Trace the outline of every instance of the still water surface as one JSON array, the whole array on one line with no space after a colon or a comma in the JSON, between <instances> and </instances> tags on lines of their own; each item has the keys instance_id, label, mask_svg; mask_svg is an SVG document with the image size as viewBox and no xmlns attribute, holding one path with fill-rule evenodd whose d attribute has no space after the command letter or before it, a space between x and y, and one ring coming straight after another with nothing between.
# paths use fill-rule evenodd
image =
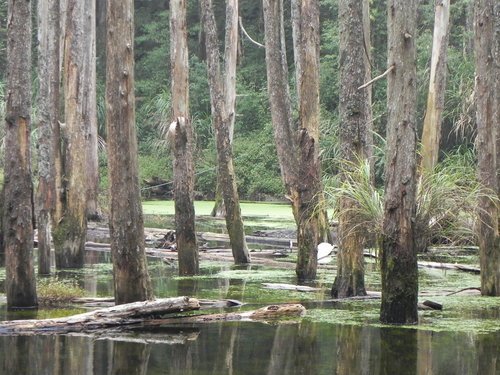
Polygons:
<instances>
[{"instance_id":1,"label":"still water surface","mask_svg":"<svg viewBox=\"0 0 500 375\"><path fill-rule=\"evenodd\" d=\"M150 331L110 332L103 335L70 335L25 337L13 336L0 337L0 368L2 374L45 374L50 375L99 374L177 374L181 375L210 374L216 375L273 374L474 374L500 375L500 323L496 329L486 331L445 329L440 331L380 326L372 316L364 322L338 324L315 319L315 307L328 314L359 313L364 307L360 304L341 311L336 304L320 304L316 295L313 300L303 301L312 317L307 317L298 322L271 324L256 322L232 322L162 327ZM185 279L174 278L175 271L156 260L150 260L151 272L157 296L191 295L206 298L235 298L255 306L277 301L279 295L260 290L261 280L251 280L215 278ZM87 259L89 266L83 273L67 273L64 277L74 277L92 295L111 295L111 283L108 253L89 253ZM498 306L488 312L490 321L498 321L499 315ZM202 269L205 274L219 272L224 266L218 265ZM280 292L284 302L301 298L296 295ZM6 315L5 308L0 307L0 319L13 318ZM457 320L469 318L457 316ZM232 267L225 266L231 273Z\"/></svg>"}]
</instances>

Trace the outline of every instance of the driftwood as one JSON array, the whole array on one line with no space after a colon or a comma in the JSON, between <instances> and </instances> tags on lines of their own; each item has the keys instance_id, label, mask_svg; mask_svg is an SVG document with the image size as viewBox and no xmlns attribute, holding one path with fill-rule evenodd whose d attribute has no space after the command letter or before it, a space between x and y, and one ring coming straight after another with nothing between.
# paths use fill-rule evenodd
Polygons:
<instances>
[{"instance_id":1,"label":"driftwood","mask_svg":"<svg viewBox=\"0 0 500 375\"><path fill-rule=\"evenodd\" d=\"M322 289L313 287L298 285L289 284L277 283L262 283L263 287L268 289L283 290L288 290L304 292L312 292L319 291Z\"/></svg>"},{"instance_id":2,"label":"driftwood","mask_svg":"<svg viewBox=\"0 0 500 375\"><path fill-rule=\"evenodd\" d=\"M0 335L4 335L21 334L25 335L36 334L46 334L80 332L88 332L118 327L131 327L140 325L146 320L161 316L165 314L185 311L198 310L200 306L199 300L193 298L183 297L175 297L177 298L160 299L152 301L138 302L120 305L62 318L35 320L26 320L6 321L0 322Z\"/></svg>"},{"instance_id":3,"label":"driftwood","mask_svg":"<svg viewBox=\"0 0 500 375\"><path fill-rule=\"evenodd\" d=\"M201 323L222 321L257 320L268 320L301 317L305 314L306 309L301 304L287 304L267 306L253 311L198 315L190 316L181 316L170 318L163 318L167 314L178 313L206 308L218 308L241 305L240 301L230 300L215 301L209 300L202 300L186 297L175 297L177 298L160 299L152 301L138 302L105 308L81 314L60 318L36 320L21 320L0 322L0 335L18 335L84 333L101 333L99 337L117 336L121 340L127 339L121 332L125 330L142 329L182 323ZM157 339L152 337L145 337L140 340L150 341ZM178 338L182 341L186 338ZM103 331L107 335L102 335Z\"/></svg>"},{"instance_id":4,"label":"driftwood","mask_svg":"<svg viewBox=\"0 0 500 375\"><path fill-rule=\"evenodd\" d=\"M435 262L423 261L419 261L418 264L419 266L424 267L434 268L441 269L456 270L470 272L479 274L480 273L480 269L481 268L472 266L459 264L447 263Z\"/></svg>"},{"instance_id":5,"label":"driftwood","mask_svg":"<svg viewBox=\"0 0 500 375\"><path fill-rule=\"evenodd\" d=\"M198 323L207 323L225 321L269 321L279 319L299 318L305 315L306 309L302 304L281 304L279 305L274 305L266 306L256 310L241 312L236 312L188 316L184 316L162 319L151 320L144 323L144 327L161 326L175 324Z\"/></svg>"}]
</instances>

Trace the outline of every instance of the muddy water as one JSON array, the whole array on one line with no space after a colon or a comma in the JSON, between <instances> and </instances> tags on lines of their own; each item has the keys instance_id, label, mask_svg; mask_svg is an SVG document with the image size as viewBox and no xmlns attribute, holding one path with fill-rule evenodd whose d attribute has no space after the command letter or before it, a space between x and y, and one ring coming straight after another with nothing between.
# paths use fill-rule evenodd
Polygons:
<instances>
[{"instance_id":1,"label":"muddy water","mask_svg":"<svg viewBox=\"0 0 500 375\"><path fill-rule=\"evenodd\" d=\"M263 289L262 282L294 282L293 270L268 270L261 267L235 268L227 264L213 263L202 267L202 276L195 278L176 278L176 269L158 260L150 260L150 271L155 287L155 294L160 297L187 295L205 298L228 298L237 299L247 304L244 308L251 308L274 302L302 302L308 309L308 315L300 321L275 324L267 324L256 322L231 322L161 327L150 331L132 331L125 333L108 333L99 336L71 335L23 337L13 336L0 337L0 374L180 374L437 374L500 374L500 304L497 299L464 298L444 299L432 297L446 306L443 312L422 313L419 327L390 327L378 325L378 301L348 303L328 301L327 291L333 278L332 271L321 272L317 285L324 290L313 293L274 291ZM88 253L85 271L60 273L59 277L73 278L93 296L112 295L112 282L108 254L102 252ZM435 287L457 289L456 280L466 279L467 285L477 282L476 277L432 271L421 275L429 292ZM16 318L11 313L8 317L4 309L0 307L1 319ZM369 276L367 282L376 288L378 278ZM50 315L50 311L43 310L34 315L40 317ZM56 310L53 315L64 315L64 311Z\"/></svg>"}]
</instances>

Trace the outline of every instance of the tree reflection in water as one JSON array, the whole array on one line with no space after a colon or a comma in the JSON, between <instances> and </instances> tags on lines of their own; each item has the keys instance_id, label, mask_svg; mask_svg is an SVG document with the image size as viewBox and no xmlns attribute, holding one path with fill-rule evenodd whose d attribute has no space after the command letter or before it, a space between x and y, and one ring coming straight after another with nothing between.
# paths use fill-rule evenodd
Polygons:
<instances>
[{"instance_id":1,"label":"tree reflection in water","mask_svg":"<svg viewBox=\"0 0 500 375\"><path fill-rule=\"evenodd\" d=\"M300 322L273 324L237 321L168 327L158 327L148 331L121 333L117 332L104 335L18 336L0 336L0 374L57 375L165 374L184 375L194 374L227 375L264 374L355 374L370 375L393 374L497 374L500 367L500 332L477 334L457 332L433 332L397 327L365 327L311 322L305 319Z\"/></svg>"}]
</instances>

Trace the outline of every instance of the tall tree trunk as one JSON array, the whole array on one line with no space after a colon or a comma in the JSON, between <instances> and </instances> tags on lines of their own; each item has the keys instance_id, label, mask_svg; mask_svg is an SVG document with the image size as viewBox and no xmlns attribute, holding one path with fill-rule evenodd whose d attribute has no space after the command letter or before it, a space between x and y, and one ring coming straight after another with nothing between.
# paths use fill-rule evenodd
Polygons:
<instances>
[{"instance_id":1,"label":"tall tree trunk","mask_svg":"<svg viewBox=\"0 0 500 375\"><path fill-rule=\"evenodd\" d=\"M4 198L4 242L6 257L6 279L5 290L7 297L7 308L33 308L37 306L37 300L33 259L33 194L31 172L30 136L31 86L31 2L8 0L7 53L7 78L5 132Z\"/></svg>"},{"instance_id":2,"label":"tall tree trunk","mask_svg":"<svg viewBox=\"0 0 500 375\"><path fill-rule=\"evenodd\" d=\"M87 89L85 75L86 64L85 57L85 44L83 36L85 29L85 8L82 2L74 0L67 0L66 23L64 43L64 72L65 134L64 182L63 213L61 218L56 224L53 231L56 260L56 267L60 269L83 267L87 222L86 215L87 211L86 136L85 113Z\"/></svg>"},{"instance_id":3,"label":"tall tree trunk","mask_svg":"<svg viewBox=\"0 0 500 375\"><path fill-rule=\"evenodd\" d=\"M382 277L382 298L380 318L383 323L417 323L417 312L418 280L414 233L416 182L416 64L415 57L417 0L389 0L388 5L388 66L395 66L388 76L387 100L388 104L387 156L385 176L386 180L385 187L383 238L381 267Z\"/></svg>"},{"instance_id":4,"label":"tall tree trunk","mask_svg":"<svg viewBox=\"0 0 500 375\"><path fill-rule=\"evenodd\" d=\"M38 29L39 51L38 57L39 73L39 116L40 120L38 126L39 133L38 150L38 172L39 178L37 195L38 209L37 223L38 229L38 274L50 274L50 261L51 239L50 222L51 214L55 208L56 191L55 180L56 171L55 166L55 146L60 144L54 137L55 133L53 129L58 128L59 108L59 87L60 83L59 54L59 30L60 20L59 15L60 5L59 0L39 0L38 5Z\"/></svg>"},{"instance_id":5,"label":"tall tree trunk","mask_svg":"<svg viewBox=\"0 0 500 375\"><path fill-rule=\"evenodd\" d=\"M494 59L495 49L495 0L474 0L474 41L476 76L476 84L475 89L476 107L478 165L479 180L489 192L498 195L497 162L497 152L496 147L499 117L498 102L495 98L497 93L495 86L497 64ZM500 296L500 242L498 224L498 209L496 204L490 197L484 196L479 199L479 220L478 224L481 274L481 294L491 296Z\"/></svg>"},{"instance_id":6,"label":"tall tree trunk","mask_svg":"<svg viewBox=\"0 0 500 375\"><path fill-rule=\"evenodd\" d=\"M428 92L426 113L424 119L422 138L422 158L421 163L422 169L429 171L433 170L437 163L439 155L442 117L444 106L447 72L447 51L449 35L450 0L436 0L431 65L429 89Z\"/></svg>"},{"instance_id":7,"label":"tall tree trunk","mask_svg":"<svg viewBox=\"0 0 500 375\"><path fill-rule=\"evenodd\" d=\"M99 176L98 153L98 136L97 113L96 86L96 0L85 0L84 7L85 11L84 40L84 51L85 55L84 72L84 77L86 90L83 102L83 117L85 124L85 128L87 145L86 158L86 165L87 180L86 184L87 192L87 217L92 220L98 220L100 216L98 201Z\"/></svg>"},{"instance_id":8,"label":"tall tree trunk","mask_svg":"<svg viewBox=\"0 0 500 375\"><path fill-rule=\"evenodd\" d=\"M194 190L193 141L193 130L189 116L189 73L186 18L186 0L171 0L170 5L170 37L171 75L172 79L171 88L172 111L175 127L174 131L175 137L173 142L174 156L174 171L175 221L177 246L179 257L179 275L193 275L199 272L198 248L195 227Z\"/></svg>"},{"instance_id":9,"label":"tall tree trunk","mask_svg":"<svg viewBox=\"0 0 500 375\"><path fill-rule=\"evenodd\" d=\"M234 102L235 88L230 86L235 84L235 80L228 79L231 83L227 83L223 80L220 70L219 53L215 20L213 11L212 0L202 0L203 23L206 37L207 60L211 102L213 121L216 135L218 171L226 213L226 225L230 239L234 261L238 264L251 262L246 242L237 189L233 160L233 152L231 138L231 128L234 123L235 111ZM226 35L238 29L238 0L226 0ZM231 41L231 46L226 45L226 52L228 48L237 49L237 41L232 37L226 37L226 41ZM229 55L234 56L227 51L225 65L236 64L236 60L231 62L227 61ZM231 74L231 71L223 73Z\"/></svg>"},{"instance_id":10,"label":"tall tree trunk","mask_svg":"<svg viewBox=\"0 0 500 375\"><path fill-rule=\"evenodd\" d=\"M298 256L296 271L299 280L313 279L316 275L317 265L317 244L321 241L327 227L326 217L324 213L319 157L319 7L317 1L300 1L296 0L292 3L297 86L299 111L298 128L293 126L290 94L288 84L288 71L286 59L285 40L283 21L283 0L264 0L264 11L267 77L272 119L282 176L292 207L297 226Z\"/></svg>"},{"instance_id":11,"label":"tall tree trunk","mask_svg":"<svg viewBox=\"0 0 500 375\"><path fill-rule=\"evenodd\" d=\"M368 91L364 89L358 89L366 79L367 61L365 47L365 39L358 36L364 34L363 2L355 0L343 0L339 2L340 38L340 124L340 148L342 161L346 163L340 179L345 180L351 167L370 157L372 144L367 142L367 134L371 132L370 121L370 105ZM339 234L340 244L337 256L337 275L332 288L332 296L341 298L356 295L366 295L364 280L364 258L363 254L364 244L362 230L352 214L352 208L359 204L350 198L344 197L341 202L341 207L339 221Z\"/></svg>"},{"instance_id":12,"label":"tall tree trunk","mask_svg":"<svg viewBox=\"0 0 500 375\"><path fill-rule=\"evenodd\" d=\"M135 125L134 66L134 9L132 0L107 0L107 34L106 115L108 156L110 183L110 231L114 278L115 302L119 304L150 299L153 297L151 283L147 269L144 238L144 227L139 184L137 158L137 143Z\"/></svg>"}]
</instances>

